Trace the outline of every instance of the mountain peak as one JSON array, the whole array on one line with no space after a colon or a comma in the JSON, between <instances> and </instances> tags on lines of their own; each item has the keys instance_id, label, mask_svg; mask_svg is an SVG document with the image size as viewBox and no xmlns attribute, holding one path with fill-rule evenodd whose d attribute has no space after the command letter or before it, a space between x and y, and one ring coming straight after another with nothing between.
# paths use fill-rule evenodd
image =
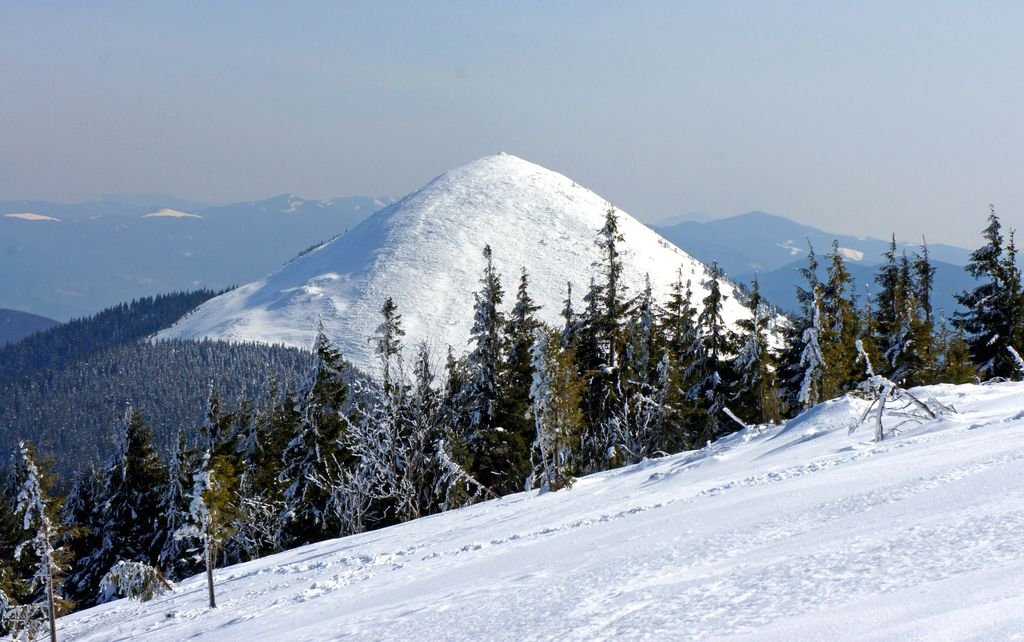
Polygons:
<instances>
[{"instance_id":1,"label":"mountain peak","mask_svg":"<svg viewBox=\"0 0 1024 642\"><path fill-rule=\"evenodd\" d=\"M473 313L473 297L484 266L482 248L491 245L495 264L509 293L522 267L528 271L530 294L541 307L538 317L557 326L569 281L579 305L601 253L594 241L610 206L608 201L561 174L509 154L495 154L448 171L374 215L344 235L292 261L273 274L208 302L161 336L189 338L207 337L239 341L256 341L310 347L319 317L332 339L358 368L375 369L377 361L371 341L385 297L392 297L402 315L407 347L426 340L440 356L450 344L458 353L467 348ZM657 297L664 298L679 269L692 282L695 302L704 297L705 267L626 213L619 212L619 226L625 239L620 248L625 268L623 283L634 294L641 290L645 274L649 274ZM726 318L733 321L746 314L728 283Z\"/></svg>"}]
</instances>

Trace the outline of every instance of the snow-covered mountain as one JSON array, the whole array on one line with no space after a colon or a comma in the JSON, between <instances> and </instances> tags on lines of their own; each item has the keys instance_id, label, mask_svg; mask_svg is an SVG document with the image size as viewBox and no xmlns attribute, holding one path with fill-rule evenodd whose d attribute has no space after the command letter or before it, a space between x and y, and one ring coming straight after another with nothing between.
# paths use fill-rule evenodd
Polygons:
<instances>
[{"instance_id":1,"label":"snow-covered mountain","mask_svg":"<svg viewBox=\"0 0 1024 642\"><path fill-rule=\"evenodd\" d=\"M1019 405L1024 383L990 385L936 386L915 391L958 411L921 424L905 423L899 435L874 444L870 425L858 425L868 402L846 398L822 404L782 427L736 432L704 450L684 453L580 479L572 488L548 494L524 493L365 534L320 543L216 571L219 609L208 610L204 576L182 581L174 592L145 603L122 600L61 618L57 626L64 639L95 642L114 640L483 640L712 639L797 640L1019 640L1024 627L1024 421Z\"/></svg>"},{"instance_id":2,"label":"snow-covered mountain","mask_svg":"<svg viewBox=\"0 0 1024 642\"><path fill-rule=\"evenodd\" d=\"M578 310L600 253L595 240L611 204L562 175L508 154L488 156L446 173L374 215L344 236L297 258L269 276L211 300L159 336L163 338L215 338L236 341L256 341L310 347L319 320L344 353L358 368L373 369L376 361L370 339L380 323L380 310L387 296L393 297L403 318L407 346L427 340L441 356L449 344L458 352L466 348L473 316L473 301L484 266L482 250L489 243L509 300L513 298L522 267L529 273L531 295L542 308L540 317L557 325L570 281ZM656 297L665 297L679 269L692 282L695 303L704 297L705 266L623 211L619 213L624 285L634 294L641 290L645 273L650 275ZM747 314L729 284L724 284L727 323Z\"/></svg>"}]
</instances>

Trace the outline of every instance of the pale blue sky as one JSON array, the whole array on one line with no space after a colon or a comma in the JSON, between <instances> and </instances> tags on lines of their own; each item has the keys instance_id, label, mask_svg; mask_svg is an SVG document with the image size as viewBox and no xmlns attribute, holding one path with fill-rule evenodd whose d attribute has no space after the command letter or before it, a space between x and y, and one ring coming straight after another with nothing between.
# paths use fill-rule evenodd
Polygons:
<instances>
[{"instance_id":1,"label":"pale blue sky","mask_svg":"<svg viewBox=\"0 0 1024 642\"><path fill-rule=\"evenodd\" d=\"M0 2L0 199L80 200L108 192L164 192L208 202L247 200L289 191L311 198L364 194L400 196L447 169L501 149L567 174L645 221L699 210L718 217L760 208L838 232L913 239L923 232L932 240L976 245L990 201L1013 227L1024 225L1024 3L1016 2L237 2Z\"/></svg>"}]
</instances>

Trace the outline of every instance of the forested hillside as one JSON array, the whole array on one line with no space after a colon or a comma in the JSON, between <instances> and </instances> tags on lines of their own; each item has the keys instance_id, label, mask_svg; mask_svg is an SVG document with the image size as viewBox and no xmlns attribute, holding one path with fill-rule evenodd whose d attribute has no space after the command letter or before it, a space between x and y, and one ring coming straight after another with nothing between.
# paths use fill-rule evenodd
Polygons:
<instances>
[{"instance_id":1,"label":"forested hillside","mask_svg":"<svg viewBox=\"0 0 1024 642\"><path fill-rule=\"evenodd\" d=\"M70 321L29 337L17 343L0 349L0 384L36 371L57 369L84 359L102 350L149 336L173 323L198 305L219 293L209 290L198 290L189 292L179 292L141 298L111 307L91 316Z\"/></svg>"},{"instance_id":2,"label":"forested hillside","mask_svg":"<svg viewBox=\"0 0 1024 642\"><path fill-rule=\"evenodd\" d=\"M167 453L179 428L192 436L205 417L210 388L214 387L225 403L236 405L243 399L253 399L258 404L272 379L277 381L282 391L297 386L309 371L310 353L296 349L255 344L231 344L224 342L135 341L93 352L89 357L64 366L40 370L0 383L0 452L14 453L19 439L31 440L43 452L53 454L56 471L65 477L88 466L103 464L115 451L127 407L131 406L151 422L157 447Z\"/></svg>"}]
</instances>

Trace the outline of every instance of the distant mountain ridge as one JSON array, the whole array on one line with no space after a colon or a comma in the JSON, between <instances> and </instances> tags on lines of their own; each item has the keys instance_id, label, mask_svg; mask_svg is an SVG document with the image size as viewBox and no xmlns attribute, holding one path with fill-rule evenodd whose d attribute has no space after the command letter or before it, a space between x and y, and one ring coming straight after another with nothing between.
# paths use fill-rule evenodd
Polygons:
<instances>
[{"instance_id":1,"label":"distant mountain ridge","mask_svg":"<svg viewBox=\"0 0 1024 642\"><path fill-rule=\"evenodd\" d=\"M846 257L850 262L865 265L877 265L883 261L882 253L888 250L890 240L863 238L827 232L777 215L756 211L731 217L703 222L687 221L667 226L653 226L660 234L700 260L707 262L715 259L729 275L737 275L766 272L778 269L806 255L809 240L813 245L817 254L822 255L830 251L833 240L837 240L840 247L848 250ZM933 260L954 265L963 265L967 260L971 250L951 245L929 243L929 252ZM897 251L915 252L921 244L897 242Z\"/></svg>"},{"instance_id":2,"label":"distant mountain ridge","mask_svg":"<svg viewBox=\"0 0 1024 642\"><path fill-rule=\"evenodd\" d=\"M0 306L63 320L86 316L117 303L158 293L207 287L219 289L258 278L311 245L329 240L393 201L386 197L350 197L314 202L288 193L264 200L195 208L196 204L172 197L145 195L114 195L77 204L30 201L0 201Z\"/></svg>"},{"instance_id":3,"label":"distant mountain ridge","mask_svg":"<svg viewBox=\"0 0 1024 642\"><path fill-rule=\"evenodd\" d=\"M757 277L764 295L769 301L784 311L793 311L796 306L795 286L802 283L798 269L806 266L808 241L812 244L822 266L820 274L824 278L824 256L831 252L833 240L837 242L855 282L855 290L862 305L865 297L875 291L874 275L891 241L830 233L779 216L760 212L751 212L733 217L702 222L688 221L654 229L694 257L706 262L716 261L734 281L745 284ZM955 294L973 286L973 279L962 269L972 250L949 245L928 243L929 256L937 270L934 286L933 306L950 318L956 308ZM904 252L910 255L920 250L919 244L897 242L897 254Z\"/></svg>"},{"instance_id":4,"label":"distant mountain ridge","mask_svg":"<svg viewBox=\"0 0 1024 642\"><path fill-rule=\"evenodd\" d=\"M58 324L55 320L40 316L15 310L0 308L0 348L18 341L35 333L46 330Z\"/></svg>"}]
</instances>

